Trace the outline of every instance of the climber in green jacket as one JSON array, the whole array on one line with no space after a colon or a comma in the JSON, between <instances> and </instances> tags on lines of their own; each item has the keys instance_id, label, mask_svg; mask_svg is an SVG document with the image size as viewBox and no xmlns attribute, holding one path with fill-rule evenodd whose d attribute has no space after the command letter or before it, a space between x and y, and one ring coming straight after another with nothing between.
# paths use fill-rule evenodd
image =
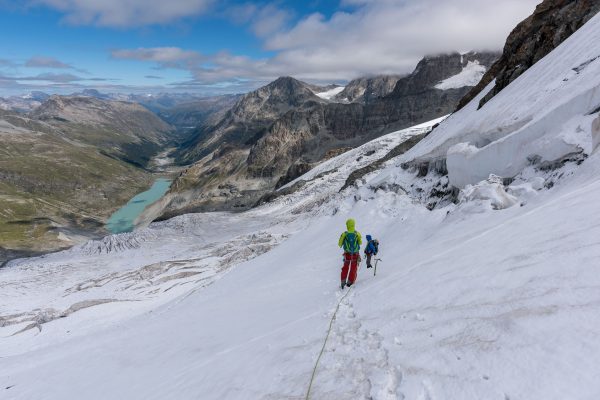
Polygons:
<instances>
[{"instance_id":1,"label":"climber in green jacket","mask_svg":"<svg viewBox=\"0 0 600 400\"><path fill-rule=\"evenodd\" d=\"M341 234L338 244L344 251L344 262L341 273L341 287L343 290L346 285L349 287L355 282L357 274L358 266L360 259L360 247L362 243L361 234L355 230L355 223L354 219L347 219L346 224L347 230Z\"/></svg>"}]
</instances>

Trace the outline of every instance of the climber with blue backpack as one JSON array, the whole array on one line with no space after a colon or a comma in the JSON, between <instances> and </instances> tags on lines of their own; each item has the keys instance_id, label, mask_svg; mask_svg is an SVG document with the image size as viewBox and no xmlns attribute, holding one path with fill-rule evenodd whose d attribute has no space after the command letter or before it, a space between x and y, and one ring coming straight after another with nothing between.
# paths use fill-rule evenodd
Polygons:
<instances>
[{"instance_id":1,"label":"climber with blue backpack","mask_svg":"<svg viewBox=\"0 0 600 400\"><path fill-rule=\"evenodd\" d=\"M379 241L375 239L373 239L371 235L366 235L367 244L364 250L364 253L366 257L367 268L372 268L371 259L373 255L377 255L379 248Z\"/></svg>"},{"instance_id":2,"label":"climber with blue backpack","mask_svg":"<svg viewBox=\"0 0 600 400\"><path fill-rule=\"evenodd\" d=\"M360 262L360 248L362 241L360 233L355 230L355 221L352 219L347 219L346 224L347 230L341 234L338 245L343 248L344 252L343 258L344 262L341 273L341 286L342 290L346 286L350 287L356 280L358 265Z\"/></svg>"}]
</instances>

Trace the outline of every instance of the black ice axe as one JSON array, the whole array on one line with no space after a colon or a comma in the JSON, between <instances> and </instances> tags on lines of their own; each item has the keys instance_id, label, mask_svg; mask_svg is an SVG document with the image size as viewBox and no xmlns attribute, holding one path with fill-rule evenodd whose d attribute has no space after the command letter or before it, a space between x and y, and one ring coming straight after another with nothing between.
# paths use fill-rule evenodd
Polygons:
<instances>
[{"instance_id":1,"label":"black ice axe","mask_svg":"<svg viewBox=\"0 0 600 400\"><path fill-rule=\"evenodd\" d=\"M374 276L376 276L377 265L379 261L383 261L379 258L377 258L375 259L374 272Z\"/></svg>"}]
</instances>

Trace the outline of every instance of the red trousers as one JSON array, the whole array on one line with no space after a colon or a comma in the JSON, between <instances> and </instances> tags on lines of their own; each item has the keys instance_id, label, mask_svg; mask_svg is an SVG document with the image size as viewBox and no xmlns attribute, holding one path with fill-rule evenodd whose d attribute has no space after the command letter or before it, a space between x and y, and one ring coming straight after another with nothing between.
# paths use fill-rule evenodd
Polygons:
<instances>
[{"instance_id":1,"label":"red trousers","mask_svg":"<svg viewBox=\"0 0 600 400\"><path fill-rule=\"evenodd\" d=\"M359 253L349 254L351 253L344 253L344 262L341 273L341 281L343 282L347 281L349 284L353 284L356 280L358 267L358 261Z\"/></svg>"}]
</instances>

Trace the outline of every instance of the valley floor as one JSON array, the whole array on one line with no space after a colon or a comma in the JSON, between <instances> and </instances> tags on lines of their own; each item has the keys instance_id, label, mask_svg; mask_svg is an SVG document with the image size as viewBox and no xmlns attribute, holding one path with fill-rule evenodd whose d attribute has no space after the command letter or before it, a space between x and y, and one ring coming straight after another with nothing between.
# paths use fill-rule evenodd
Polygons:
<instances>
[{"instance_id":1,"label":"valley floor","mask_svg":"<svg viewBox=\"0 0 600 400\"><path fill-rule=\"evenodd\" d=\"M131 234L114 235L64 252L19 262L0 270L0 397L14 399L305 399L309 382L336 306L341 303L316 374L311 395L312 399L597 399L600 392L600 344L600 276L596 269L600 255L600 156L597 152L576 168L566 165L551 189L524 190L514 206L495 211L488 200L474 199L428 211L411 187L437 184L391 162L341 193L337 192L356 165L373 161L415 132L408 130L383 137L328 162L304 178L309 180L299 191L260 208L241 214L200 214L177 217ZM340 251L336 243L348 217L356 218L358 231L380 239L382 260L375 277L362 266L357 283L344 298L339 288Z\"/></svg>"}]
</instances>

